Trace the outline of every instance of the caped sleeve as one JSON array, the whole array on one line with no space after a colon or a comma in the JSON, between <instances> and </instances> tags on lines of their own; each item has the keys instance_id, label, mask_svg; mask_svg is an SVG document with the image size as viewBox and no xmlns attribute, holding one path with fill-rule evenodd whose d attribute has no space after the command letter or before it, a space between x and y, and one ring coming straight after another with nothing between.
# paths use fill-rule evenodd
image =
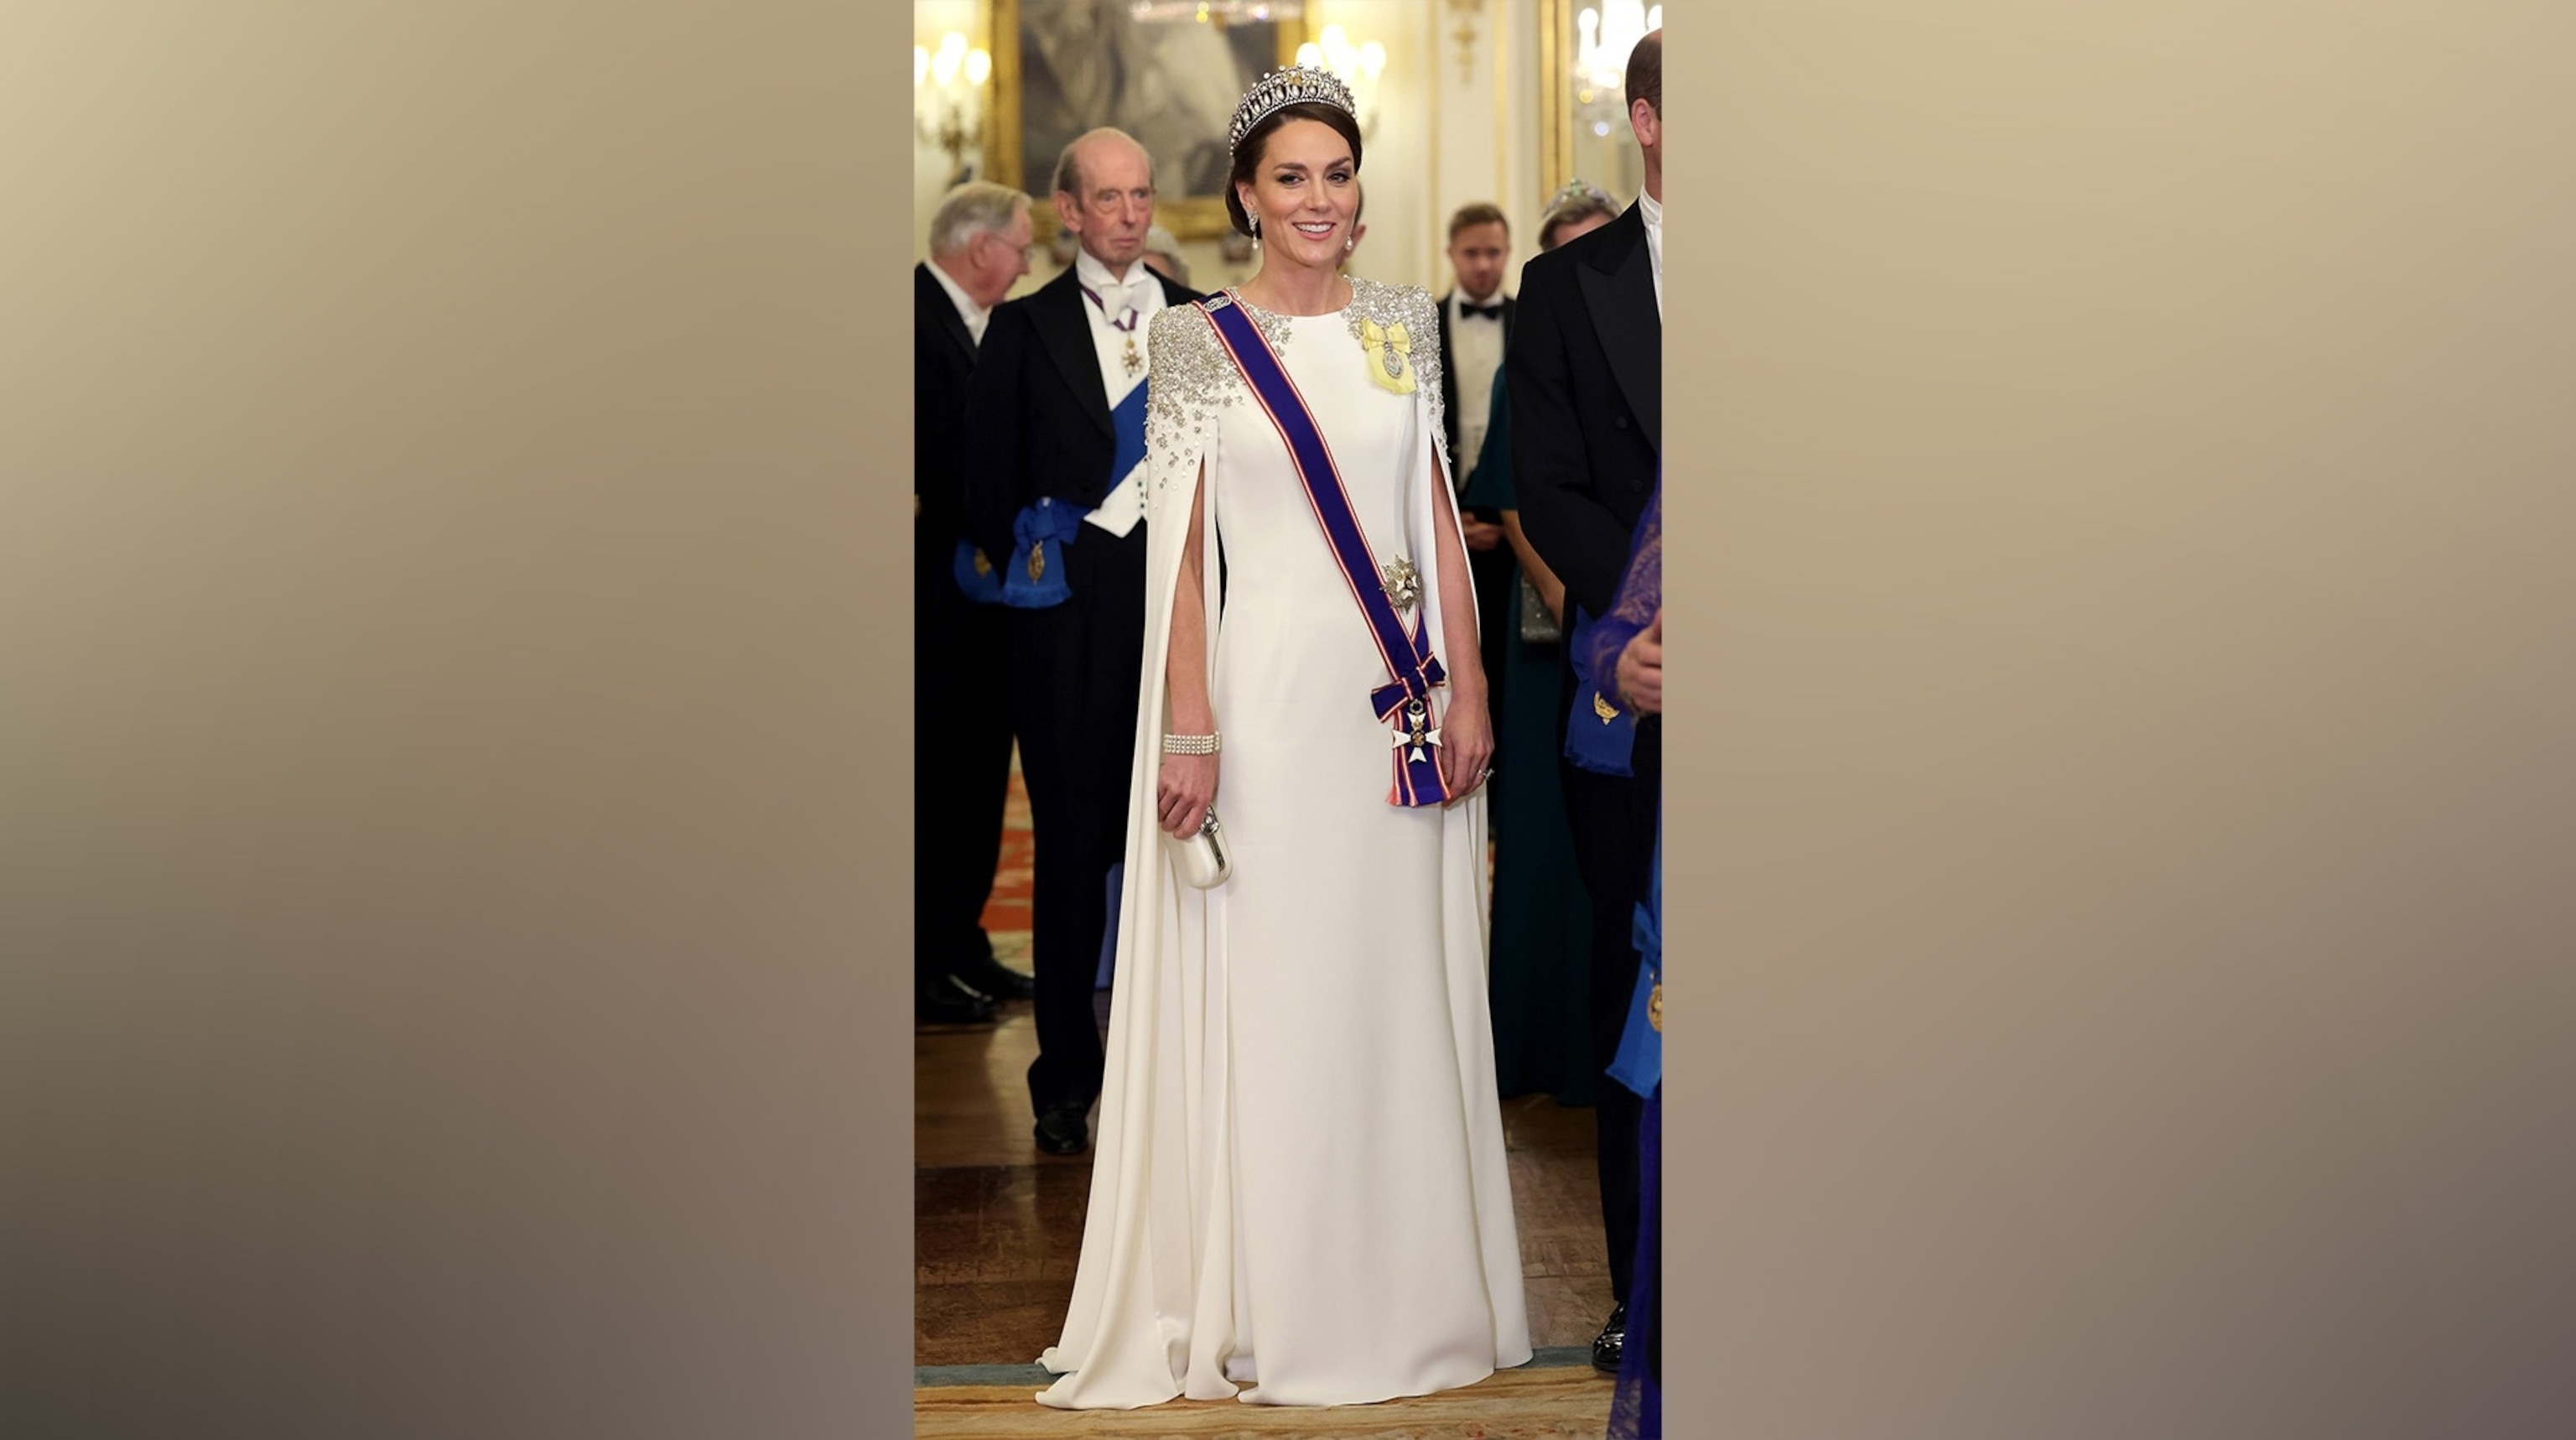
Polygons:
<instances>
[{"instance_id":1,"label":"caped sleeve","mask_svg":"<svg viewBox=\"0 0 2576 1440\"><path fill-rule=\"evenodd\" d=\"M1235 369L1197 304L1170 305L1156 312L1150 321L1146 433L1149 489L1146 498L1149 523L1171 500L1186 500L1188 485L1213 439L1218 413L1239 386Z\"/></svg>"},{"instance_id":2,"label":"caped sleeve","mask_svg":"<svg viewBox=\"0 0 2576 1440\"><path fill-rule=\"evenodd\" d=\"M1442 475L1455 489L1456 479L1454 460L1448 451L1442 355L1438 340L1440 321L1438 304L1425 287L1407 286L1399 288L1395 305L1412 341L1411 355L1418 369L1418 387L1428 407L1428 428L1438 454Z\"/></svg>"}]
</instances>

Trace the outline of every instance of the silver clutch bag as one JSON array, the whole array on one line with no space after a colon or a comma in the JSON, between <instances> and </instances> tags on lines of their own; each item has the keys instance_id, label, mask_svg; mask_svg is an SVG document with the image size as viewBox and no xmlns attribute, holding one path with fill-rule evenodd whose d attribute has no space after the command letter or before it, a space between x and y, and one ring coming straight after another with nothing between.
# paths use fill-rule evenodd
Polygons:
<instances>
[{"instance_id":1,"label":"silver clutch bag","mask_svg":"<svg viewBox=\"0 0 2576 1440\"><path fill-rule=\"evenodd\" d=\"M1186 839L1176 838L1165 832L1163 839L1171 854L1176 872L1183 883L1197 889L1211 889L1225 882L1231 874L1230 857L1216 813L1210 806L1198 831Z\"/></svg>"},{"instance_id":2,"label":"silver clutch bag","mask_svg":"<svg viewBox=\"0 0 2576 1440\"><path fill-rule=\"evenodd\" d=\"M1553 646L1562 642L1560 623L1550 611L1538 589L1525 572L1516 572L1518 588L1518 634L1522 643L1534 646Z\"/></svg>"}]
</instances>

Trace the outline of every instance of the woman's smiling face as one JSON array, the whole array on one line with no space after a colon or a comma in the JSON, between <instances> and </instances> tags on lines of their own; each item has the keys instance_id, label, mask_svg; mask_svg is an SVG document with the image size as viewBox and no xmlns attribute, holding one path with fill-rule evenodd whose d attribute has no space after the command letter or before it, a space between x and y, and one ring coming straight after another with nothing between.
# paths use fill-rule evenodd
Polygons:
<instances>
[{"instance_id":1,"label":"woman's smiling face","mask_svg":"<svg viewBox=\"0 0 2576 1440\"><path fill-rule=\"evenodd\" d=\"M1330 126L1314 120L1296 119L1281 125L1267 137L1251 182L1238 192L1247 213L1258 222L1260 242L1277 258L1310 267L1336 266L1346 250L1359 194L1356 169L1347 140Z\"/></svg>"}]
</instances>

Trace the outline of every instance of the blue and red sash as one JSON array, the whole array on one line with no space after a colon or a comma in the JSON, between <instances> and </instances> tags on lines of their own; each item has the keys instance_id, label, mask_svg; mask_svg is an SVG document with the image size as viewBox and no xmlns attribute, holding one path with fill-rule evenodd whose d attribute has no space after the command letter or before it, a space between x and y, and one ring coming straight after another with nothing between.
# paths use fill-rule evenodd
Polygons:
<instances>
[{"instance_id":1,"label":"blue and red sash","mask_svg":"<svg viewBox=\"0 0 2576 1440\"><path fill-rule=\"evenodd\" d=\"M1430 713L1431 691L1445 683L1445 671L1430 649L1425 624L1406 624L1396 613L1325 442L1305 402L1260 330L1228 294L1221 293L1196 303L1283 440L1333 556L1348 585L1392 680L1372 690L1371 707L1378 719L1390 725L1396 778L1387 798L1394 805L1416 807L1444 804L1448 798L1438 770L1439 731ZM1435 597L1425 594L1415 602L1427 609Z\"/></svg>"}]
</instances>

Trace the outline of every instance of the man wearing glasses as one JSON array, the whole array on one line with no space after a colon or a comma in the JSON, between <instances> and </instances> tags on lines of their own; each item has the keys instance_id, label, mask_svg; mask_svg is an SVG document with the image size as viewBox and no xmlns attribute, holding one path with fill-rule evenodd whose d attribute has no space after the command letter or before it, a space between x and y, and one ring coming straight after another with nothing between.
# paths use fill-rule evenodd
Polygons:
<instances>
[{"instance_id":1,"label":"man wearing glasses","mask_svg":"<svg viewBox=\"0 0 2576 1440\"><path fill-rule=\"evenodd\" d=\"M996 1000L1029 997L1032 978L998 963L980 923L999 861L1012 742L1007 721L1008 669L1001 659L1009 634L992 557L967 540L962 473L964 419L971 376L992 309L1030 268L1031 221L1028 198L1006 185L970 181L945 196L931 219L929 262L916 266L915 464L916 494L914 691L916 764L915 841L916 1020L925 1023L990 1022Z\"/></svg>"}]
</instances>

